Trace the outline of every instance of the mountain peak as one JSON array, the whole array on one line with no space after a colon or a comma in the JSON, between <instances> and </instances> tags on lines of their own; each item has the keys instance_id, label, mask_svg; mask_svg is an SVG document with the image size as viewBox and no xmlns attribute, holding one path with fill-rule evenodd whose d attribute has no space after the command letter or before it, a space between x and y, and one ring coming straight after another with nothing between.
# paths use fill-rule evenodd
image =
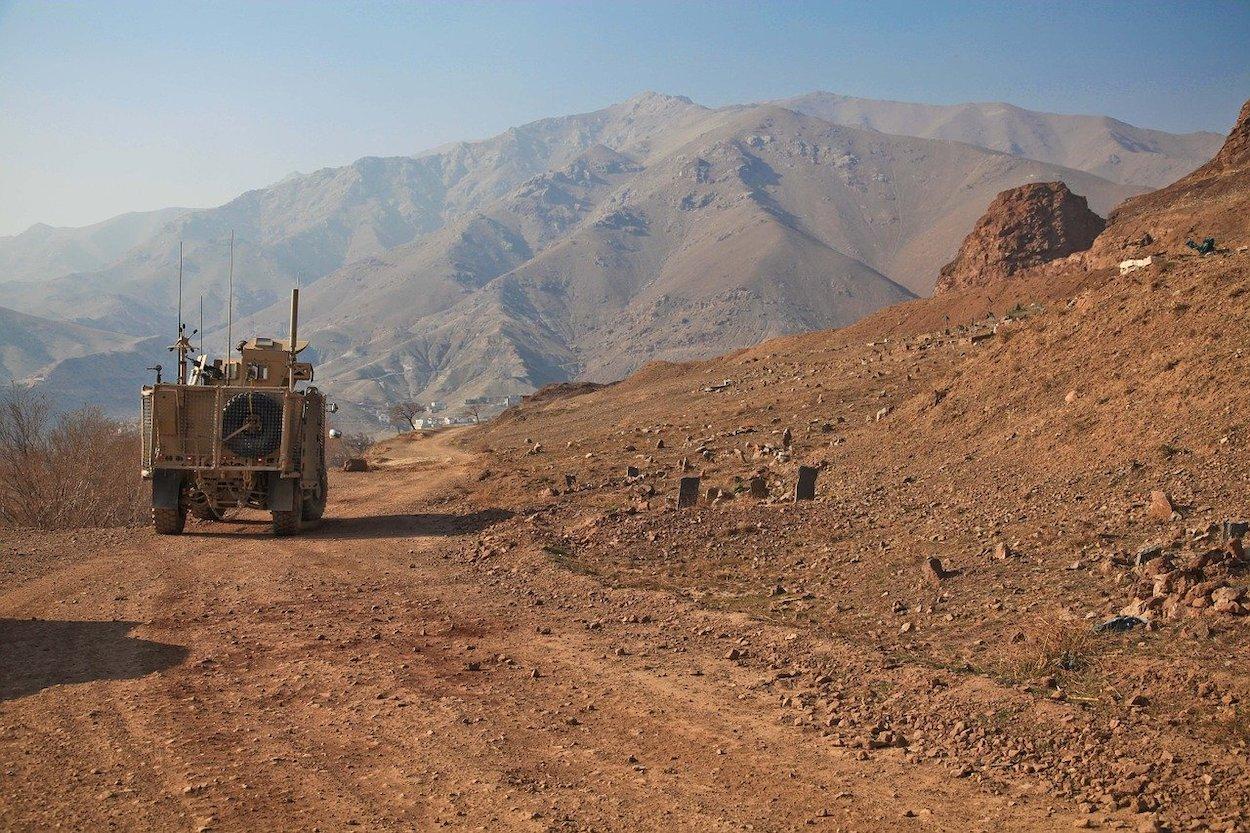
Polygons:
<instances>
[{"instance_id":1,"label":"mountain peak","mask_svg":"<svg viewBox=\"0 0 1250 833\"><path fill-rule=\"evenodd\" d=\"M648 90L630 97L620 104L634 108L648 107L687 106L697 106L689 97L669 94Z\"/></svg>"}]
</instances>

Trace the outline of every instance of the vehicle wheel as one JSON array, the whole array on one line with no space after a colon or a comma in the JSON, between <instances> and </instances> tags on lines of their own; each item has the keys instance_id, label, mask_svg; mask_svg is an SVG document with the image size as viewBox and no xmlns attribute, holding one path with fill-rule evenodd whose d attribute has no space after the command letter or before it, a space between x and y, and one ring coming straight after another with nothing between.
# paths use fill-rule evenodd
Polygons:
<instances>
[{"instance_id":1,"label":"vehicle wheel","mask_svg":"<svg viewBox=\"0 0 1250 833\"><path fill-rule=\"evenodd\" d=\"M273 525L272 530L275 536L287 536L296 534L300 531L301 517L301 510L275 510L271 512Z\"/></svg>"},{"instance_id":2,"label":"vehicle wheel","mask_svg":"<svg viewBox=\"0 0 1250 833\"><path fill-rule=\"evenodd\" d=\"M318 477L317 487L314 491L305 494L302 503L302 517L305 522L319 522L323 516L327 502L328 486L328 480L326 472L322 470Z\"/></svg>"},{"instance_id":3,"label":"vehicle wheel","mask_svg":"<svg viewBox=\"0 0 1250 833\"><path fill-rule=\"evenodd\" d=\"M186 518L186 508L180 505L178 508L152 507L152 514L153 525L156 532L162 535L174 535L181 534L184 530Z\"/></svg>"},{"instance_id":4,"label":"vehicle wheel","mask_svg":"<svg viewBox=\"0 0 1250 833\"><path fill-rule=\"evenodd\" d=\"M201 503L191 503L189 506L189 511L192 516L203 521L221 521L224 517L223 513L211 504L206 501Z\"/></svg>"}]
</instances>

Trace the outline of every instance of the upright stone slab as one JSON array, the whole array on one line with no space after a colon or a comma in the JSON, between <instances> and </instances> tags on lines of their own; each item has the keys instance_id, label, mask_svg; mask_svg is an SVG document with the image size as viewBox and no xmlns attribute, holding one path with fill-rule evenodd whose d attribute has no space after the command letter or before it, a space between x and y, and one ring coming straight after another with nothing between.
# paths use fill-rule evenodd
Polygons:
<instances>
[{"instance_id":1,"label":"upright stone slab","mask_svg":"<svg viewBox=\"0 0 1250 833\"><path fill-rule=\"evenodd\" d=\"M699 497L700 484L701 478L697 476L687 476L680 479L679 493L678 498L678 507L682 508L696 505Z\"/></svg>"},{"instance_id":2,"label":"upright stone slab","mask_svg":"<svg viewBox=\"0 0 1250 833\"><path fill-rule=\"evenodd\" d=\"M795 501L815 499L815 489L818 472L817 468L809 466L800 466L798 470L798 478L795 490Z\"/></svg>"},{"instance_id":3,"label":"upright stone slab","mask_svg":"<svg viewBox=\"0 0 1250 833\"><path fill-rule=\"evenodd\" d=\"M769 493L767 483L765 478L761 476L753 476L749 482L749 497L757 499L763 499L767 498Z\"/></svg>"}]
</instances>

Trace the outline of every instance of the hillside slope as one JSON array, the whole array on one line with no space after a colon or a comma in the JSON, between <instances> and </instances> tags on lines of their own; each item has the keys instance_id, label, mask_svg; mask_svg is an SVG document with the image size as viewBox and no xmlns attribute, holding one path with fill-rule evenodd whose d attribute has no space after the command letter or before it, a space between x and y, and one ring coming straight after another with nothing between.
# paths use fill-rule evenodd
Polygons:
<instances>
[{"instance_id":1,"label":"hillside slope","mask_svg":"<svg viewBox=\"0 0 1250 833\"><path fill-rule=\"evenodd\" d=\"M59 321L44 319L0 307L0 384L39 376L52 368L59 362L91 354L131 348L136 340L126 336Z\"/></svg>"},{"instance_id":2,"label":"hillside slope","mask_svg":"<svg viewBox=\"0 0 1250 833\"><path fill-rule=\"evenodd\" d=\"M535 179L473 219L375 262L354 265L311 286L309 332L322 334L323 379L354 401L384 402L395 398L438 399L522 393L553 380L618 378L649 360L703 357L785 333L843 325L932 286L937 265L947 260L988 199L1007 185L1064 178L1104 210L1131 190L1085 174L955 143L913 139L836 126L780 108L761 107L710 112L689 141L635 162L611 157L612 172L560 173ZM558 227L525 219L553 214L562 220ZM283 313L274 307L266 319L277 325Z\"/></svg>"},{"instance_id":3,"label":"hillside slope","mask_svg":"<svg viewBox=\"0 0 1250 833\"><path fill-rule=\"evenodd\" d=\"M1095 259L1106 264L1124 258L1181 250L1189 239L1199 243L1212 236L1220 248L1234 248L1250 244L1250 102L1246 102L1228 139L1213 160L1168 187L1128 200L1111 215L1107 231L1099 239L1094 248Z\"/></svg>"},{"instance_id":4,"label":"hillside slope","mask_svg":"<svg viewBox=\"0 0 1250 833\"><path fill-rule=\"evenodd\" d=\"M841 330L790 336L699 363L657 363L608 388L545 390L478 431L470 443L496 457L474 498L502 505L526 495L530 541L570 569L612 586L661 588L713 611L732 611L791 630L791 648L757 647L745 628L726 634L729 657L761 674L780 702L780 719L822 734L835 746L875 749L894 744L996 788L1040 789L1082 809L1091 825L1148 829L1239 829L1250 798L1244 704L1250 701L1250 569L1242 542L1250 435L1234 397L1250 370L1250 251L1200 256L1172 243L1157 262L1124 276L1075 257L981 286L894 306ZM1210 212L1250 211L1250 169L1236 163L1236 132L1215 179L1203 176ZM679 476L701 476L699 506L674 511ZM815 501L793 502L801 464L820 471ZM1145 618L1126 633L1093 628L1121 612Z\"/></svg>"}]
</instances>

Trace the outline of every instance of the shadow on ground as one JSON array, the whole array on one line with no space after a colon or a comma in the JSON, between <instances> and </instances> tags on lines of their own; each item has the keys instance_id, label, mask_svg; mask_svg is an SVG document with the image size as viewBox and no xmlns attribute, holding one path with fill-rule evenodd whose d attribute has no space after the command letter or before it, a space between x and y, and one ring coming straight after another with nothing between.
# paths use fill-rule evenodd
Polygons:
<instances>
[{"instance_id":1,"label":"shadow on ground","mask_svg":"<svg viewBox=\"0 0 1250 833\"><path fill-rule=\"evenodd\" d=\"M320 540L372 539L467 535L479 532L494 524L513 517L513 512L501 509L487 509L465 514L435 513L400 514L384 514L354 517L328 517L300 532L299 537ZM272 539L271 521L263 518L230 518L222 522L198 522L188 525L185 536Z\"/></svg>"},{"instance_id":2,"label":"shadow on ground","mask_svg":"<svg viewBox=\"0 0 1250 833\"><path fill-rule=\"evenodd\" d=\"M23 697L53 686L104 680L135 679L179 664L187 657L188 649L182 646L151 641L130 636L129 632L140 623L127 621L68 621L0 619L0 702Z\"/></svg>"},{"instance_id":3,"label":"shadow on ground","mask_svg":"<svg viewBox=\"0 0 1250 833\"><path fill-rule=\"evenodd\" d=\"M418 514L390 514L344 518L325 518L317 528L304 533L311 537L327 539L363 539L378 538L463 535L477 533L492 525L513 517L513 512L501 509L487 509L466 514L426 513Z\"/></svg>"}]
</instances>

